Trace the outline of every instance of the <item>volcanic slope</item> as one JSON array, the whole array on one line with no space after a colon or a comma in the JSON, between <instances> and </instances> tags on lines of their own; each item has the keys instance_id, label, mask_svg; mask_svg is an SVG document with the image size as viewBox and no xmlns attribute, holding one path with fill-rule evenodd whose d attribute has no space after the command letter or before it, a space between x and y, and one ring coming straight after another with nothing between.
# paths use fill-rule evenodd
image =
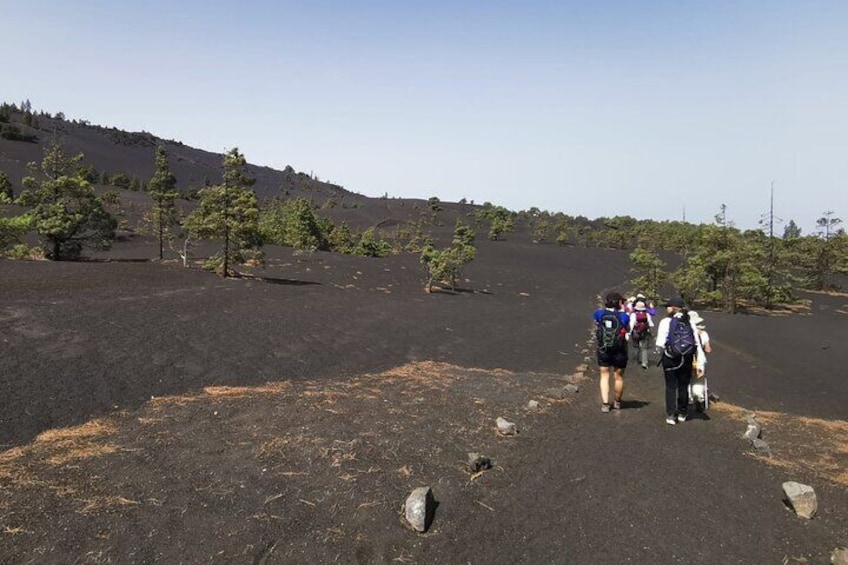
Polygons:
<instances>
[{"instance_id":1,"label":"volcanic slope","mask_svg":"<svg viewBox=\"0 0 848 565\"><path fill-rule=\"evenodd\" d=\"M835 340L845 328L840 298L814 296L810 315L776 319L704 313L718 348L711 359L711 383L723 399L706 415L672 428L664 424L661 372L629 368L626 401L621 412L600 413L591 354L590 317L600 295L628 279L627 253L524 243L519 237L504 242L483 241L457 292L424 293L417 256L402 255L380 260L319 253L303 258L283 249L269 249L269 266L248 278L222 280L199 270L121 258L139 253L140 241L116 246L106 262L72 263L0 261L3 345L1 407L4 451L0 456L1 562L110 562L575 563L602 561L640 563L826 563L831 548L847 543L846 423L835 414L845 389L814 374L833 400L797 382L808 374L793 372L796 352L818 353L816 370L836 371L812 328L826 327ZM438 502L433 523L425 535L409 532L397 512L410 489L430 484ZM780 484L787 479L814 485L820 498L819 516L806 522L783 507ZM772 458L754 456L741 436L746 408L760 409ZM463 466L471 450L492 457L494 469L472 476ZM499 438L493 422L499 415L517 423L519 435ZM582 392L560 399L565 382L578 382ZM542 402L540 413L524 409L530 398Z\"/></svg>"}]
</instances>

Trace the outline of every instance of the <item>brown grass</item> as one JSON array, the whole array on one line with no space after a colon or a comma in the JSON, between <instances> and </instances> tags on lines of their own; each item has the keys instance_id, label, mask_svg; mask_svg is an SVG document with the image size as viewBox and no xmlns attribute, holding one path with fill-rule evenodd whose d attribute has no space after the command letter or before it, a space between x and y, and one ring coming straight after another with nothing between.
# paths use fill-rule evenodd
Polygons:
<instances>
[{"instance_id":1,"label":"brown grass","mask_svg":"<svg viewBox=\"0 0 848 565\"><path fill-rule=\"evenodd\" d=\"M848 421L840 420L824 420L776 412L756 412L756 418L763 428L763 439L768 443L772 453L771 457L757 457L766 463L792 471L811 472L837 485L848 486ZM745 422L750 411L740 407L724 403L715 403L713 408L724 413L741 422Z\"/></svg>"},{"instance_id":2,"label":"brown grass","mask_svg":"<svg viewBox=\"0 0 848 565\"><path fill-rule=\"evenodd\" d=\"M503 388L519 385L514 373L502 369L484 370L428 361L403 365L377 374L367 374L337 382L305 381L282 381L255 387L237 386L209 386L196 393L153 398L135 413L118 413L77 426L45 431L30 444L0 452L0 490L13 505L16 491L25 491L48 500L62 499L74 502L79 513L86 515L134 507L143 503L120 495L114 483L108 479L93 481L87 461L139 450L161 451L171 449L169 439L173 431L179 429L182 413L190 414L195 407L239 403L246 411L245 399L270 400L272 404L299 410L302 426L289 431L271 426L250 431L233 430L247 441L231 438L226 445L249 445L253 456L268 464L274 476L296 479L313 476L310 466L316 464L334 470L334 476L342 483L353 484L362 476L378 468L358 469L361 452L367 455L382 436L385 417L392 421L401 413L410 424L426 416L428 403L443 401L450 389L465 380L479 378L483 387ZM331 416L326 413L357 417L371 408L372 427L356 421L354 438L326 437L309 430L311 421ZM473 422L445 426L443 432L451 440L489 433L491 422L484 414L498 403L474 395L470 400L480 416L479 426ZM413 475L412 467L397 460L396 475L407 479ZM399 443L380 447L383 452L396 458L402 449ZM392 425L392 434L401 434L405 431ZM360 509L368 508L377 503L368 500Z\"/></svg>"}]
</instances>

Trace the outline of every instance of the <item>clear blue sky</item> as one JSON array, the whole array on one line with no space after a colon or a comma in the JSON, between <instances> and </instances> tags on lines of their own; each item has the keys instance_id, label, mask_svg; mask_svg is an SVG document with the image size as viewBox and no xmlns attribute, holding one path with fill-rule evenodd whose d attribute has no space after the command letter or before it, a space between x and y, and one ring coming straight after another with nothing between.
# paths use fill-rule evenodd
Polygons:
<instances>
[{"instance_id":1,"label":"clear blue sky","mask_svg":"<svg viewBox=\"0 0 848 565\"><path fill-rule=\"evenodd\" d=\"M2 100L17 102L29 97L34 107L129 130L143 130L219 153L237 145L251 162L281 168L288 164L364 194L487 201L514 209L539 208L593 217L629 214L639 218L676 219L709 223L723 202L739 227L751 228L768 208L769 186L774 181L776 215L810 233L822 211L833 210L848 223L848 11L847 1L654 1L572 2L238 1L91 1L1 0Z\"/></svg>"}]
</instances>

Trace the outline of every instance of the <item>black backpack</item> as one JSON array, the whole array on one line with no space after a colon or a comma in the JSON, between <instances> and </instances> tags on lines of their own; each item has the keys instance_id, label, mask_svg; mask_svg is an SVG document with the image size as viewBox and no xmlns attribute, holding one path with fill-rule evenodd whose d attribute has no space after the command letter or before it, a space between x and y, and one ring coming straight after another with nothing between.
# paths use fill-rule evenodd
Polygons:
<instances>
[{"instance_id":1,"label":"black backpack","mask_svg":"<svg viewBox=\"0 0 848 565\"><path fill-rule=\"evenodd\" d=\"M696 348L695 336L686 313L681 318L675 317L671 319L668 339L665 348L665 354L670 357L677 359L687 355L695 354Z\"/></svg>"},{"instance_id":2,"label":"black backpack","mask_svg":"<svg viewBox=\"0 0 848 565\"><path fill-rule=\"evenodd\" d=\"M626 338L626 328L622 325L618 312L606 310L601 316L599 320L596 335L599 350L604 351L620 350L625 348Z\"/></svg>"}]
</instances>

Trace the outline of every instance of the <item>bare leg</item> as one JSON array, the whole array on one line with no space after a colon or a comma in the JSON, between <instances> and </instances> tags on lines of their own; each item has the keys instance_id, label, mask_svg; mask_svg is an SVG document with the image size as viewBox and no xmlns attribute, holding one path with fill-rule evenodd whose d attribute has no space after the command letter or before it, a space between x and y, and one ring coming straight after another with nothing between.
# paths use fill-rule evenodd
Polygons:
<instances>
[{"instance_id":1,"label":"bare leg","mask_svg":"<svg viewBox=\"0 0 848 565\"><path fill-rule=\"evenodd\" d=\"M609 404L609 387L610 367L599 367L600 377L600 388L602 400L602 404Z\"/></svg>"},{"instance_id":2,"label":"bare leg","mask_svg":"<svg viewBox=\"0 0 848 565\"><path fill-rule=\"evenodd\" d=\"M614 394L615 392L614 399L619 402L622 397L623 392L624 388L624 370L616 368L614 372Z\"/></svg>"}]
</instances>

